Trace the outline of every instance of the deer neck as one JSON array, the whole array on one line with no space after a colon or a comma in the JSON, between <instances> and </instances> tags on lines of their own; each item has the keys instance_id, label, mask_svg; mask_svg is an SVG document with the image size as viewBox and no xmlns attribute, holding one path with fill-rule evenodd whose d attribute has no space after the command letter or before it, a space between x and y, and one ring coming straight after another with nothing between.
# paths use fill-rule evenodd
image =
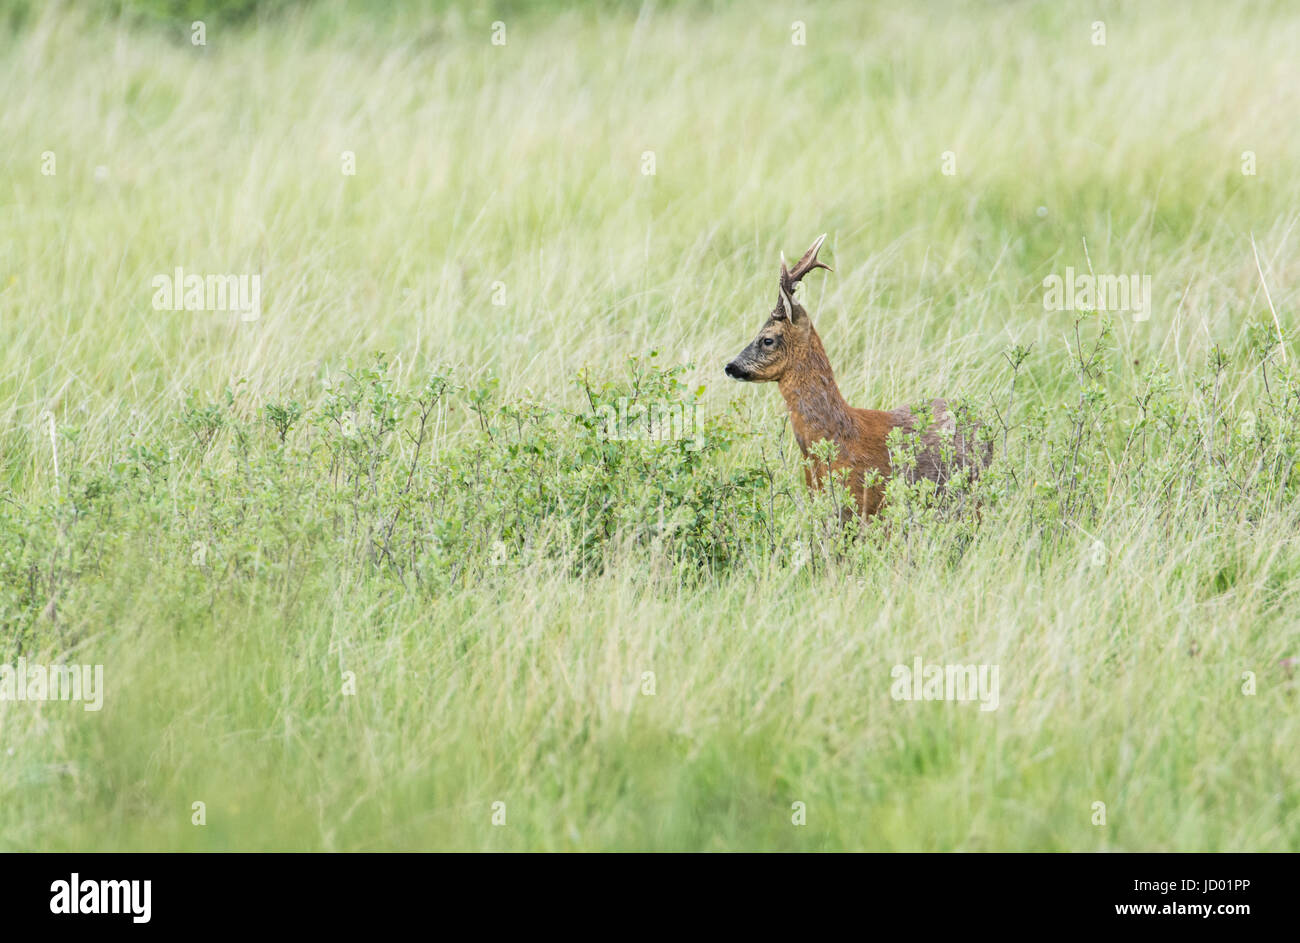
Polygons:
<instances>
[{"instance_id":1,"label":"deer neck","mask_svg":"<svg viewBox=\"0 0 1300 943\"><path fill-rule=\"evenodd\" d=\"M823 346L816 332L810 328L809 344L786 370L778 382L778 386L790 412L793 430L801 450L806 454L809 445L821 439L827 439L842 446L854 436L854 426L848 405L840 393Z\"/></svg>"}]
</instances>

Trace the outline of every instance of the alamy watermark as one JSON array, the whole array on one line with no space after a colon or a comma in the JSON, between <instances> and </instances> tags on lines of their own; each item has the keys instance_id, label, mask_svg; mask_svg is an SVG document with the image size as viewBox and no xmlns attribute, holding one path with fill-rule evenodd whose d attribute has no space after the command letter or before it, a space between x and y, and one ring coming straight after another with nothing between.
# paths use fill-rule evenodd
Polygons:
<instances>
[{"instance_id":1,"label":"alamy watermark","mask_svg":"<svg viewBox=\"0 0 1300 943\"><path fill-rule=\"evenodd\" d=\"M52 664L54 665L28 664L26 657L18 657L16 665L0 664L0 701L82 701L84 710L91 712L99 711L103 704L103 666Z\"/></svg>"},{"instance_id":2,"label":"alamy watermark","mask_svg":"<svg viewBox=\"0 0 1300 943\"><path fill-rule=\"evenodd\" d=\"M992 711L997 709L999 702L999 667L995 665L925 665L918 655L911 666L896 664L890 672L894 681L889 691L893 700L918 700L979 701L981 711Z\"/></svg>"},{"instance_id":3,"label":"alamy watermark","mask_svg":"<svg viewBox=\"0 0 1300 943\"><path fill-rule=\"evenodd\" d=\"M72 872L69 880L56 880L51 885L50 913L58 915L113 915L118 914L131 916L133 924L149 924L151 917L151 880L84 880L78 872Z\"/></svg>"},{"instance_id":4,"label":"alamy watermark","mask_svg":"<svg viewBox=\"0 0 1300 943\"><path fill-rule=\"evenodd\" d=\"M603 404L595 409L599 422L596 435L602 440L619 441L686 441L688 451L696 451L703 448L704 442L698 404L658 400L647 404L631 401L626 397L619 397L617 405Z\"/></svg>"},{"instance_id":5,"label":"alamy watermark","mask_svg":"<svg viewBox=\"0 0 1300 943\"><path fill-rule=\"evenodd\" d=\"M1064 278L1054 273L1045 277L1042 283L1044 289L1043 306L1045 310L1062 311L1088 311L1133 312L1136 321L1149 320L1152 304L1151 275L1076 273L1072 267L1066 267Z\"/></svg>"},{"instance_id":6,"label":"alamy watermark","mask_svg":"<svg viewBox=\"0 0 1300 943\"><path fill-rule=\"evenodd\" d=\"M153 297L154 310L189 311L219 311L238 312L243 321L256 321L260 316L260 274L186 275L182 267L177 266L172 275L160 274L153 277L151 284L155 290Z\"/></svg>"}]
</instances>

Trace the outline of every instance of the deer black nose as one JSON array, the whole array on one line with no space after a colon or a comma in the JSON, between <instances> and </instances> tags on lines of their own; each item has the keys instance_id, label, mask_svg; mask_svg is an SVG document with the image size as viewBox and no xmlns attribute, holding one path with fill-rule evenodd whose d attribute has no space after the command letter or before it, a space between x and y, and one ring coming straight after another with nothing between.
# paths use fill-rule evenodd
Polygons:
<instances>
[{"instance_id":1,"label":"deer black nose","mask_svg":"<svg viewBox=\"0 0 1300 943\"><path fill-rule=\"evenodd\" d=\"M724 370L725 374L729 377L735 378L739 378L740 373L736 366L734 361L726 364Z\"/></svg>"}]
</instances>

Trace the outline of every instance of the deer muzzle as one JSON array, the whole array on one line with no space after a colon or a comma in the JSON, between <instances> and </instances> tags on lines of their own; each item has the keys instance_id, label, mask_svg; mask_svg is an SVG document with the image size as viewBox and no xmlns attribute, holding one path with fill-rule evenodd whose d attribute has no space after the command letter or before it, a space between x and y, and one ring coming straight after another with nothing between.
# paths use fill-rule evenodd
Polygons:
<instances>
[{"instance_id":1,"label":"deer muzzle","mask_svg":"<svg viewBox=\"0 0 1300 943\"><path fill-rule=\"evenodd\" d=\"M724 371L727 376L739 380L746 380L750 379L750 373L739 365L739 359L730 362L725 365Z\"/></svg>"}]
</instances>

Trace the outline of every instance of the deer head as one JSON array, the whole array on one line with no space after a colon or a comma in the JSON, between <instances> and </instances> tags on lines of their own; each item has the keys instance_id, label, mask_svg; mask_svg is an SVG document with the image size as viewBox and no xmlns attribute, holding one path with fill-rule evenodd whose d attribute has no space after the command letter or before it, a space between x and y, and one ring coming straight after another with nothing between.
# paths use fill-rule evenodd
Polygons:
<instances>
[{"instance_id":1,"label":"deer head","mask_svg":"<svg viewBox=\"0 0 1300 943\"><path fill-rule=\"evenodd\" d=\"M726 375L738 380L759 382L779 380L786 370L809 345L812 329L807 313L794 297L795 287L805 275L817 268L833 271L816 257L826 237L823 233L792 268L788 268L782 254L777 303L756 338L724 367Z\"/></svg>"}]
</instances>

